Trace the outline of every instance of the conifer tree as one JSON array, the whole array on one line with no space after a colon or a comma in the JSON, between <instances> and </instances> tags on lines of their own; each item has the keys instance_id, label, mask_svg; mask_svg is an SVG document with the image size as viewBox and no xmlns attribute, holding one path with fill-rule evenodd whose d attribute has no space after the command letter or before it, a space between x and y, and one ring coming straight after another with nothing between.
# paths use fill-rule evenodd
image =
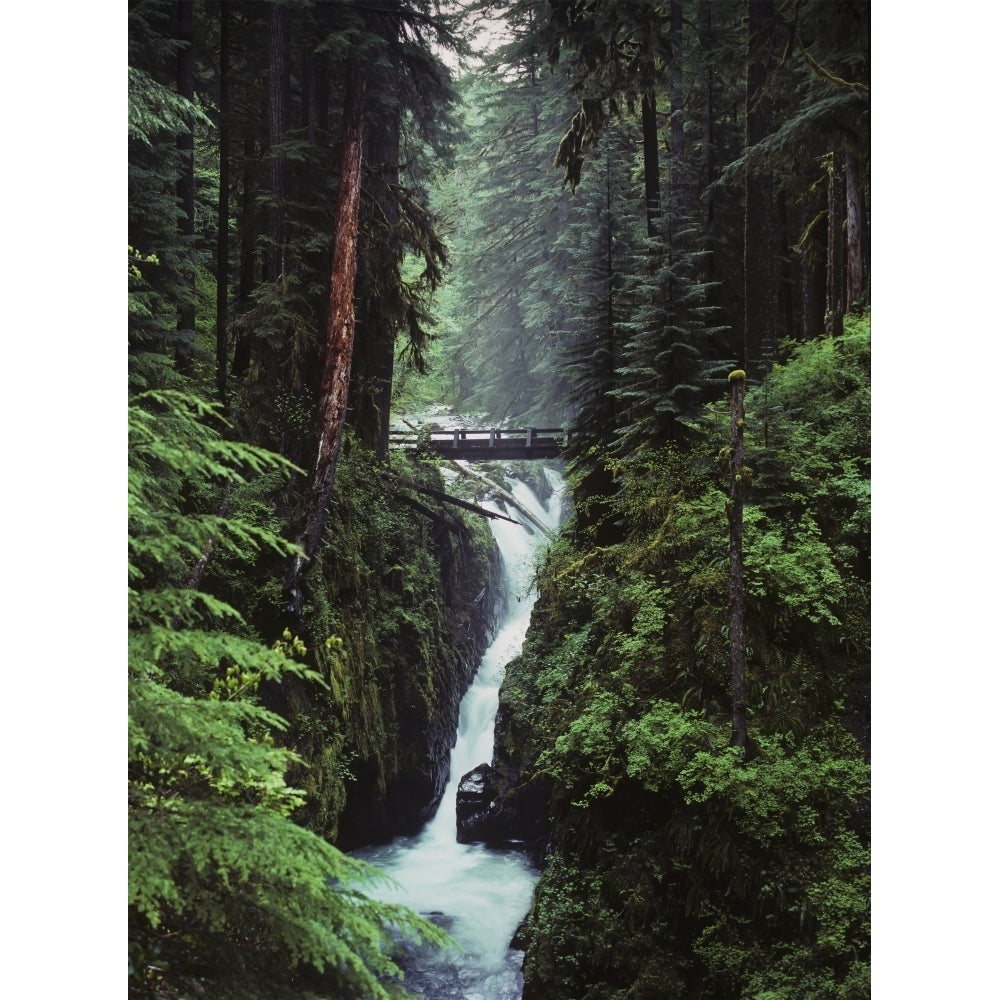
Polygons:
<instances>
[{"instance_id":1,"label":"conifer tree","mask_svg":"<svg viewBox=\"0 0 1000 1000\"><path fill-rule=\"evenodd\" d=\"M558 78L545 72L539 35L540 5L534 0L505 10L512 27L511 42L494 52L479 79L466 78L466 103L470 108L466 148L438 209L455 220L451 239L454 288L461 312L447 320L459 330L456 349L461 405L471 410L485 410L493 421L551 426L567 417L566 383L556 364L568 325L567 292L574 279L565 228L572 206L551 163L552 147L571 107ZM494 86L490 75L502 74L504 83Z\"/></svg>"},{"instance_id":2,"label":"conifer tree","mask_svg":"<svg viewBox=\"0 0 1000 1000\"><path fill-rule=\"evenodd\" d=\"M357 294L358 338L352 374L352 429L383 458L387 456L391 394L397 349L406 364L422 374L426 369L432 319L429 300L442 281L448 255L436 215L431 210L428 182L446 172L452 160L457 125L450 109L457 100L450 73L438 53L462 48L447 19L424 4L398 2L383 7L371 23L372 49L368 105L369 130L365 153L366 184L361 206L361 244ZM427 44L433 37L435 50Z\"/></svg>"},{"instance_id":3,"label":"conifer tree","mask_svg":"<svg viewBox=\"0 0 1000 1000\"><path fill-rule=\"evenodd\" d=\"M288 555L292 547L277 535L241 519L198 514L189 509L183 494L213 481L240 485L250 476L288 467L278 456L219 436L217 411L190 393L156 389L133 397L129 417L129 993L141 997L200 994L249 997L287 995L294 982L339 995L385 998L403 995L394 981L401 975L391 959L394 927L442 943L442 932L401 908L372 902L363 893L379 877L375 869L346 856L288 818L303 796L285 783L285 772L295 755L273 742L286 721L259 705L254 692L261 681L312 674L297 658L305 649L291 634L270 649L244 635L239 610L185 583L191 558L210 544L241 558L264 546Z\"/></svg>"},{"instance_id":4,"label":"conifer tree","mask_svg":"<svg viewBox=\"0 0 1000 1000\"><path fill-rule=\"evenodd\" d=\"M177 54L186 44L177 38L173 4L162 0L133 0L129 9L129 163L130 347L134 353L188 355L194 350L194 331L189 322L195 274L201 259L186 231L188 213L178 200L178 178L186 176L191 161L187 149L178 146L178 135L189 136L196 125L207 121L192 101L176 91Z\"/></svg>"}]
</instances>

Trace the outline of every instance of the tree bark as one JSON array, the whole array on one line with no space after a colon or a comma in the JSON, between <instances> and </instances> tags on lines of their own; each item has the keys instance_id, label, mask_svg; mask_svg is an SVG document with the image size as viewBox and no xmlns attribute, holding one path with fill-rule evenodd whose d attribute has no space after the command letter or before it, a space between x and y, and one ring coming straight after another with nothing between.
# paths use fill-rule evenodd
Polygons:
<instances>
[{"instance_id":1,"label":"tree bark","mask_svg":"<svg viewBox=\"0 0 1000 1000\"><path fill-rule=\"evenodd\" d=\"M398 288L403 284L400 272L403 259L403 245L399 231L400 213L398 199L401 123L399 109L394 100L384 98L393 92L382 74L369 80L369 122L378 122L369 129L367 163L380 177L373 185L373 198L363 208L372 218L364 220L364 231L372 233L365 245L366 272L359 278L357 295L359 310L352 376L352 400L351 427L366 445L373 448L380 459L386 460L389 449L389 424L397 329L404 318ZM386 40L394 49L393 38Z\"/></svg>"},{"instance_id":2,"label":"tree bark","mask_svg":"<svg viewBox=\"0 0 1000 1000\"><path fill-rule=\"evenodd\" d=\"M283 140L288 126L288 60L286 38L286 9L283 3L271 2L269 6L268 75L268 185L272 203L268 210L268 231L269 241L264 260L264 281L276 281L284 268L284 205L286 194L286 157L277 148Z\"/></svg>"},{"instance_id":3,"label":"tree bark","mask_svg":"<svg viewBox=\"0 0 1000 1000\"><path fill-rule=\"evenodd\" d=\"M689 217L684 134L685 105L683 65L684 61L683 42L683 17L682 4L677 0L673 0L670 6L670 135L670 198L668 210L672 220ZM671 234L671 253L676 250L676 238ZM674 227L672 222L672 229L684 230L688 227L682 223Z\"/></svg>"},{"instance_id":4,"label":"tree bark","mask_svg":"<svg viewBox=\"0 0 1000 1000\"><path fill-rule=\"evenodd\" d=\"M256 189L256 168L257 154L256 145L252 137L246 136L243 146L242 195L239 217L240 239L240 259L237 317L250 308L251 294L255 286L257 267L253 213ZM248 372L252 356L252 333L246 326L237 322L238 327L231 370L234 377L240 378Z\"/></svg>"},{"instance_id":5,"label":"tree bark","mask_svg":"<svg viewBox=\"0 0 1000 1000\"><path fill-rule=\"evenodd\" d=\"M845 307L849 310L866 305L868 300L868 281L867 222L864 199L857 158L853 153L847 153L845 163L847 286Z\"/></svg>"},{"instance_id":6,"label":"tree bark","mask_svg":"<svg viewBox=\"0 0 1000 1000\"><path fill-rule=\"evenodd\" d=\"M193 252L195 229L195 207L194 137L193 126L181 132L177 139L177 147L181 155L180 171L177 182L177 193L181 208L180 226L188 254ZM179 95L194 102L194 0L178 0L176 5L177 35L182 44L177 53L177 87ZM192 370L196 313L194 301L194 273L192 269L188 283L189 301L182 301L178 312L177 325L178 333L188 335L190 339L179 341L176 356L179 369L189 374Z\"/></svg>"},{"instance_id":7,"label":"tree bark","mask_svg":"<svg viewBox=\"0 0 1000 1000\"><path fill-rule=\"evenodd\" d=\"M706 252L701 269L701 278L708 284L714 280L715 237L714 232L714 192L710 190L711 183L716 179L713 88L715 62L711 57L713 45L712 14L712 3L708 0L700 0L698 11L698 42L705 68L702 87L701 124L702 138L699 189L702 193L702 244Z\"/></svg>"},{"instance_id":8,"label":"tree bark","mask_svg":"<svg viewBox=\"0 0 1000 1000\"><path fill-rule=\"evenodd\" d=\"M230 6L225 3L220 3L219 123L219 184L216 274L216 381L222 406L226 406L227 396L229 262L229 197L230 175L229 66Z\"/></svg>"},{"instance_id":9,"label":"tree bark","mask_svg":"<svg viewBox=\"0 0 1000 1000\"><path fill-rule=\"evenodd\" d=\"M732 716L731 746L746 747L747 741L744 617L743 553L742 542L743 533L744 460L744 412L745 372L738 370L730 373L731 399L731 467L730 496L728 508L730 533L730 579L729 583Z\"/></svg>"},{"instance_id":10,"label":"tree bark","mask_svg":"<svg viewBox=\"0 0 1000 1000\"><path fill-rule=\"evenodd\" d=\"M802 260L802 315L803 337L807 340L817 339L824 334L824 323L826 294L827 209L818 198L811 200L805 205L799 221L804 235L800 243ZM812 219L808 216L814 212Z\"/></svg>"},{"instance_id":11,"label":"tree bark","mask_svg":"<svg viewBox=\"0 0 1000 1000\"><path fill-rule=\"evenodd\" d=\"M362 165L363 124L367 77L359 56L353 52L348 59L341 169L338 189L323 372L318 413L318 441L316 461L312 471L304 530L299 541L305 555L296 558L288 583L296 611L300 608L299 582L304 565L316 552L326 524L347 404L355 326L354 294L357 270L358 228Z\"/></svg>"},{"instance_id":12,"label":"tree bark","mask_svg":"<svg viewBox=\"0 0 1000 1000\"><path fill-rule=\"evenodd\" d=\"M651 237L655 235L656 222L661 216L657 131L656 122L656 100L654 91L649 90L643 93L641 106L643 145L643 164L645 191L647 230L647 235Z\"/></svg>"},{"instance_id":13,"label":"tree bark","mask_svg":"<svg viewBox=\"0 0 1000 1000\"><path fill-rule=\"evenodd\" d=\"M770 176L752 176L748 170L745 185L744 274L744 368L749 372L762 353L762 346L774 344L774 287L773 246L774 218L772 181ZM748 0L748 37L745 146L750 149L771 132L772 101L765 90L772 57L771 49L775 26L774 0Z\"/></svg>"},{"instance_id":14,"label":"tree bark","mask_svg":"<svg viewBox=\"0 0 1000 1000\"><path fill-rule=\"evenodd\" d=\"M825 329L828 336L840 336L843 332L843 319L846 309L846 287L845 278L846 258L845 233L846 223L844 154L834 152L831 166L828 195L828 230L826 284L826 310Z\"/></svg>"}]
</instances>

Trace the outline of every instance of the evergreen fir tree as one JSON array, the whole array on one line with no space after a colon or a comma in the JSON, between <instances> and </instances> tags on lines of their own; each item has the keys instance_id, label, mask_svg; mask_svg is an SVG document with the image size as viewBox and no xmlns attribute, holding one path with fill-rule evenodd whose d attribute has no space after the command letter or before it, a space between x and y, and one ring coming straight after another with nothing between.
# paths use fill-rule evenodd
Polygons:
<instances>
[{"instance_id":1,"label":"evergreen fir tree","mask_svg":"<svg viewBox=\"0 0 1000 1000\"><path fill-rule=\"evenodd\" d=\"M392 954L394 928L442 943L443 932L401 908L372 902L363 894L379 874L291 822L303 794L285 783L285 772L296 756L273 742L286 721L261 707L254 694L261 681L279 681L284 674L316 678L296 657L306 650L290 633L270 650L244 634L239 610L186 582L191 563L210 547L244 557L265 545L285 554L292 548L274 533L238 518L200 515L190 510L184 492L209 482L239 484L270 469L287 469L287 462L257 448L224 440L212 426L219 414L192 394L156 389L135 396L129 409L129 996L158 997L193 991L221 997L295 995L294 983L357 997L386 998L402 995Z\"/></svg>"}]
</instances>

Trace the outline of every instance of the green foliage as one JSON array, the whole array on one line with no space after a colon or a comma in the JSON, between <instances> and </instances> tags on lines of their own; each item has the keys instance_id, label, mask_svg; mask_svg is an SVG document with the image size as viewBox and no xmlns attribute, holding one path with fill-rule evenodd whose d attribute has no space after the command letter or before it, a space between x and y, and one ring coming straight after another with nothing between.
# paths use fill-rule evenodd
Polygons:
<instances>
[{"instance_id":1,"label":"green foliage","mask_svg":"<svg viewBox=\"0 0 1000 1000\"><path fill-rule=\"evenodd\" d=\"M550 789L555 859L544 868L529 926L526 996L558 1000L583 997L864 997L869 993L870 885L866 814L869 783L864 718L853 693L865 683L868 647L868 382L869 322L848 322L843 340L797 345L763 383L747 389L746 463L756 471L744 518L748 714L751 746L731 748L727 513L728 411L709 406L698 425L701 443L683 448L673 445L604 461L612 487L599 508L621 539L596 548L586 534L566 533L550 550L539 581L540 593L522 655L510 665L501 699L525 743L516 762L523 782L544 781ZM659 993L633 954L662 956ZM584 924L583 913L598 914L600 934ZM626 939L629 949L608 947Z\"/></svg>"},{"instance_id":2,"label":"green foliage","mask_svg":"<svg viewBox=\"0 0 1000 1000\"><path fill-rule=\"evenodd\" d=\"M232 605L183 581L195 560L213 547L233 555L268 547L287 556L294 549L272 531L231 516L200 515L187 509L185 494L192 482L242 483L255 474L288 467L288 463L259 449L220 438L216 411L192 395L158 390L137 396L130 407L129 535L129 823L130 993L142 996L174 996L183 990L220 996L288 993L294 968L341 995L382 998L402 995L392 955L397 932L443 944L443 932L401 908L372 902L363 893L381 876L288 819L303 802L304 793L286 783L286 773L297 757L273 738L287 727L284 718L263 707L254 695L261 681L322 680L316 672L293 657L306 651L304 643L288 632L270 648L231 631L244 620ZM325 645L334 655L340 644L334 638Z\"/></svg>"},{"instance_id":3,"label":"green foliage","mask_svg":"<svg viewBox=\"0 0 1000 1000\"><path fill-rule=\"evenodd\" d=\"M784 530L782 525L769 521L761 510L744 508L744 524L748 539L745 549L745 593L755 597L765 597L769 590L782 594L787 612L815 622L824 621L832 625L841 624L833 609L844 600L845 592L844 584L837 569L830 546L823 540L818 527L809 513L804 513L800 521Z\"/></svg>"}]
</instances>

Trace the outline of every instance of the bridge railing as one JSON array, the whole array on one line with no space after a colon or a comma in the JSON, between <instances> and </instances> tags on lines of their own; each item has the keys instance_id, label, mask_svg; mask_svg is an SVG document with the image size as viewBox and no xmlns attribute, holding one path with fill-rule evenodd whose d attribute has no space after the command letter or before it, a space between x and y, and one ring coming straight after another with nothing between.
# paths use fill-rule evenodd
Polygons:
<instances>
[{"instance_id":1,"label":"bridge railing","mask_svg":"<svg viewBox=\"0 0 1000 1000\"><path fill-rule=\"evenodd\" d=\"M513 428L471 429L460 428L412 432L390 431L390 445L406 448L428 447L437 452L446 453L450 449L462 451L495 449L501 451L508 449L559 448L564 447L566 434L564 428Z\"/></svg>"}]
</instances>

